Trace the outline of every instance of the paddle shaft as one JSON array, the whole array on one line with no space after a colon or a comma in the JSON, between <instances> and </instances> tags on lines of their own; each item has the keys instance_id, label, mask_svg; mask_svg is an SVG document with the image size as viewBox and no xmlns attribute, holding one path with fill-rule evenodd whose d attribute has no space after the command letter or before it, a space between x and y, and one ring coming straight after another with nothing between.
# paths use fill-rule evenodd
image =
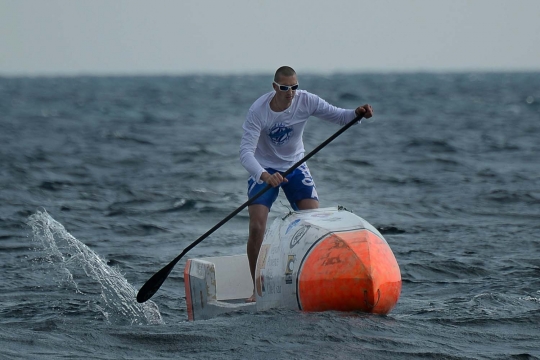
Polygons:
<instances>
[{"instance_id":1,"label":"paddle shaft","mask_svg":"<svg viewBox=\"0 0 540 360\"><path fill-rule=\"evenodd\" d=\"M153 296L161 286L178 261L188 252L206 238L248 206L254 202L258 198L272 187L269 183L265 187L213 227L210 229L187 247L174 259L167 265L151 277L141 288L137 295L137 301L140 303L145 302ZM285 177L290 174L298 167L309 159L349 128L357 122L362 119L363 115L359 115L341 128L335 133L305 156L285 172L281 175Z\"/></svg>"}]
</instances>

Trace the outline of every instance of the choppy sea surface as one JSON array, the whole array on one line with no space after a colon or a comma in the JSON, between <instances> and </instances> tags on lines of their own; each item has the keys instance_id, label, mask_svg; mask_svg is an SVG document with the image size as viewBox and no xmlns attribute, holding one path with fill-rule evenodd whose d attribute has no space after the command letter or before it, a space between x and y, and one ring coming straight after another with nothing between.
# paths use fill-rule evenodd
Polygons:
<instances>
[{"instance_id":1,"label":"choppy sea surface","mask_svg":"<svg viewBox=\"0 0 540 360\"><path fill-rule=\"evenodd\" d=\"M540 359L540 73L337 74L326 76L299 73L300 86L345 109L370 102L376 112L374 118L346 131L309 161L323 207L342 205L369 221L383 233L400 266L403 282L401 297L395 309L387 316L337 312L309 313L279 309L257 313L232 313L208 321L187 322L183 270L186 258L245 253L248 217L245 209L193 249L177 266L157 294L148 303L138 304L134 296L143 283L201 235L246 201L247 174L238 161L241 128L247 109L258 96L271 89L271 75L234 76L0 78L0 359L90 358L95 359L403 359ZM314 118L309 121L303 138L308 152L338 130L336 126ZM289 209L282 194L270 215L272 219Z\"/></svg>"}]
</instances>

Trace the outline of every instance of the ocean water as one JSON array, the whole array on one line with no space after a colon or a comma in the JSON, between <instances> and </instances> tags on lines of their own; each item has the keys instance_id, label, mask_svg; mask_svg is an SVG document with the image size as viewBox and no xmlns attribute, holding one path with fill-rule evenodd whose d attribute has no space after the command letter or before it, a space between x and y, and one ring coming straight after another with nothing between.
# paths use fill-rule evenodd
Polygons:
<instances>
[{"instance_id":1,"label":"ocean water","mask_svg":"<svg viewBox=\"0 0 540 360\"><path fill-rule=\"evenodd\" d=\"M11 359L285 359L540 359L540 73L335 74L326 76L299 73L300 86L338 106L350 108L370 102L376 116L348 130L309 160L323 207L342 205L369 221L383 233L400 266L403 282L401 297L395 309L387 316L338 312L308 313L279 309L257 313L233 313L207 321L187 322L182 268L187 258L245 253L248 217L244 210L185 255L152 300L138 305L134 296L143 283L201 235L246 201L247 173L237 160L243 119L252 101L271 88L271 74L242 76L0 78L0 358ZM308 152L338 130L336 126L314 118L309 122L303 137ZM289 209L282 195L269 216L273 219Z\"/></svg>"}]
</instances>

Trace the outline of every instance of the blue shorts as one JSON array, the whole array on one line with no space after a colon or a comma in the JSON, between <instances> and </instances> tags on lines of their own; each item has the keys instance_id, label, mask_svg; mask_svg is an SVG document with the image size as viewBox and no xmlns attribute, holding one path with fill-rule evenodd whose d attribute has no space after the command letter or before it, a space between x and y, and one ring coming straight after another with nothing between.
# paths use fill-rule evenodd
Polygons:
<instances>
[{"instance_id":1,"label":"blue shorts","mask_svg":"<svg viewBox=\"0 0 540 360\"><path fill-rule=\"evenodd\" d=\"M296 203L301 200L306 199L314 199L318 201L318 196L313 179L306 164L304 163L297 168L290 174L286 177L289 182L283 183L277 187L270 188L254 201L252 204L261 204L267 206L270 210L272 205L278 197L280 187L282 188L290 204L295 211L298 210ZM252 197L268 185L264 182L258 184L251 176L248 181L248 198ZM273 174L278 171L267 167L266 171L270 174Z\"/></svg>"}]
</instances>

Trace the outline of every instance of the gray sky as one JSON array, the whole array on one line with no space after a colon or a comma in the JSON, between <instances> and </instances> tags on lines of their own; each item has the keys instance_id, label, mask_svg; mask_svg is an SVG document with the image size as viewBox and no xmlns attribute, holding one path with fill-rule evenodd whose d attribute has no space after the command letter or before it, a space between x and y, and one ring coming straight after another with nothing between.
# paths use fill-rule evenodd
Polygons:
<instances>
[{"instance_id":1,"label":"gray sky","mask_svg":"<svg viewBox=\"0 0 540 360\"><path fill-rule=\"evenodd\" d=\"M280 65L289 65L302 72L325 73L352 71L401 71L540 70L540 0L288 0L69 0L0 0L0 75L111 74L174 74L197 73L272 73Z\"/></svg>"}]
</instances>

